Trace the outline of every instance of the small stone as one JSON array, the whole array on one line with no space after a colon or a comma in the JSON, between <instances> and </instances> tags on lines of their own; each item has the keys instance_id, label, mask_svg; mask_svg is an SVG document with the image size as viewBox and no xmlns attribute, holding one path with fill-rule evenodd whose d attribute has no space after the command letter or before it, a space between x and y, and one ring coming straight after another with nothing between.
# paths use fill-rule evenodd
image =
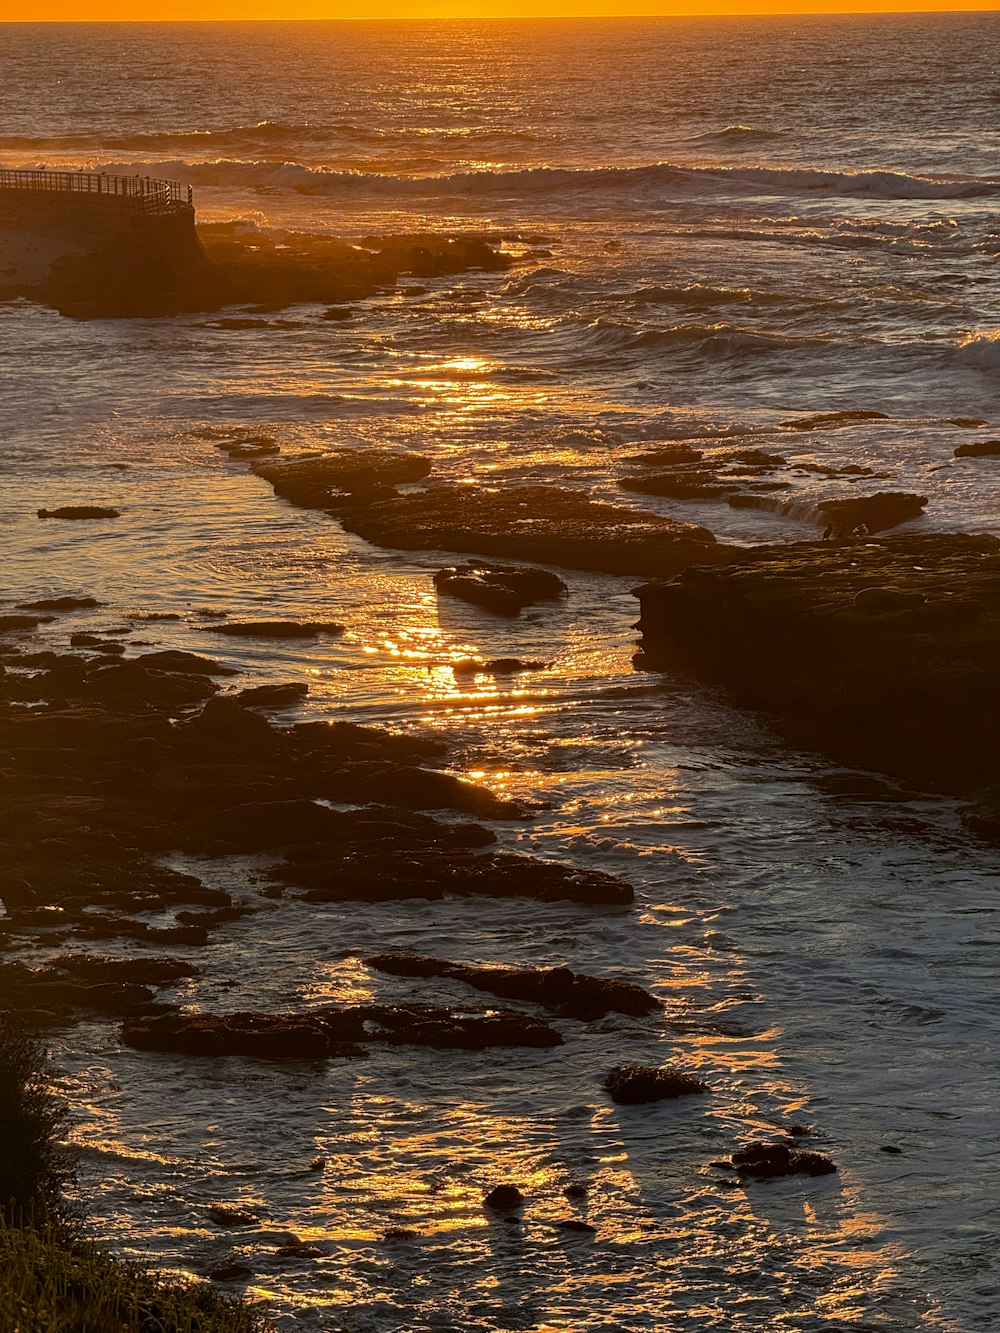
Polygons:
<instances>
[{"instance_id":1,"label":"small stone","mask_svg":"<svg viewBox=\"0 0 1000 1333\"><path fill-rule=\"evenodd\" d=\"M510 1184L500 1184L491 1189L484 1198L484 1206L500 1212L512 1211L521 1208L524 1203L524 1197L521 1191L517 1186Z\"/></svg>"}]
</instances>

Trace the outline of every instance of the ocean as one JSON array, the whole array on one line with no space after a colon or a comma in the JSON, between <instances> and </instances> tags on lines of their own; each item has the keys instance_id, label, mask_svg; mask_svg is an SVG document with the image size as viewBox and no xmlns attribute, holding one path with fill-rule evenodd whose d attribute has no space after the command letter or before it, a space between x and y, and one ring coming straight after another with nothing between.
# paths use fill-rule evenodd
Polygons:
<instances>
[{"instance_id":1,"label":"ocean","mask_svg":"<svg viewBox=\"0 0 1000 1333\"><path fill-rule=\"evenodd\" d=\"M190 183L200 221L345 237L446 229L482 231L513 256L509 271L429 279L356 304L340 322L307 305L230 322L216 314L77 322L22 300L0 305L0 493L6 602L59 592L95 595L105 608L73 617L72 629L116 629L153 645L209 652L261 681L308 682L300 715L436 731L450 742L455 770L538 806L533 820L499 825L503 846L622 875L638 889L634 910L451 899L378 905L282 902L219 929L169 996L211 1010L296 1008L326 1000L416 998L412 983L371 973L359 957L389 948L631 977L667 1002L663 1027L623 1017L565 1026L565 1048L480 1054L385 1047L361 1066L202 1061L126 1049L107 1022L53 1034L94 1234L120 1253L192 1274L236 1248L280 1330L400 1333L446 1330L984 1333L1000 1326L997 1252L1000 935L996 854L961 830L955 801L881 786L781 741L765 722L686 676L637 672L634 579L568 572L568 599L506 623L436 597L430 576L452 557L373 548L321 513L293 508L205 437L230 430L272 433L285 450L392 445L431 457L436 477L479 487L550 483L695 522L738 544L816 538L815 501L857 486L822 471L864 467L863 484L927 496L927 515L901 530L1000 532L996 460L954 458L955 446L1000 424L1000 16L984 13L755 19L383 24L7 25L0 41L0 165L96 168ZM733 442L787 455L789 487L769 509L630 494L616 485L629 455L660 444ZM803 1123L840 1167L836 1176L731 1190L713 1165L746 1139ZM660 1109L613 1107L599 1089L604 1070L621 1061L692 1066L713 1093ZM210 639L202 612L344 621L346 635L314 645ZM258 861L197 862L204 880L258 903ZM516 1178L530 1203L517 1229L483 1215L483 1189ZM36 509L80 502L120 508L113 526L38 523ZM456 674L454 664L478 656L545 660L547 671L511 677ZM250 1206L260 1223L221 1238L206 1209L220 1201ZM560 1230L566 1182L586 1181L588 1234ZM291 1233L323 1255L291 1264L274 1253ZM65 646L65 622L38 628L40 646ZM460 995L442 980L418 997Z\"/></svg>"}]
</instances>

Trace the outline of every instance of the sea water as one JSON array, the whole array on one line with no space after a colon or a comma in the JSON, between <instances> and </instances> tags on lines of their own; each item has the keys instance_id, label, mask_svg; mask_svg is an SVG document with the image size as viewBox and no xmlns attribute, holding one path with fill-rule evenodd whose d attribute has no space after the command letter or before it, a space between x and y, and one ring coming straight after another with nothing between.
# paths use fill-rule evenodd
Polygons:
<instances>
[{"instance_id":1,"label":"sea water","mask_svg":"<svg viewBox=\"0 0 1000 1333\"><path fill-rule=\"evenodd\" d=\"M632 911L527 903L276 904L217 930L171 998L210 1010L295 1008L333 1000L465 999L461 987L378 976L358 959L386 947L632 977L665 999L666 1021L561 1022L563 1049L479 1054L383 1048L364 1063L283 1066L178 1058L126 1050L106 1023L56 1034L94 1233L122 1253L195 1274L236 1250L281 1329L418 1330L992 1330L999 1326L997 1121L1000 948L995 854L962 833L952 801L888 789L781 743L762 721L685 677L636 673L633 580L569 573L567 601L504 623L435 597L430 575L450 558L373 549L321 514L293 509L202 437L208 428L269 431L286 449L390 444L432 457L436 476L475 487L517 482L568 484L622 504L641 503L616 487L627 455L666 440L763 446L804 465L862 465L884 475L869 488L919 491L929 506L913 529L1000 532L996 464L952 457L956 444L997 431L1000 354L1000 17L981 15L451 24L9 25L0 42L0 165L98 168L192 184L200 219L347 237L442 228L486 231L515 258L509 272L418 281L425 291L360 301L342 323L307 305L226 326L217 315L78 323L23 302L0 307L0 425L5 597L86 591L107 604L71 628L131 628L135 640L210 652L260 680L306 680L311 694L300 714L438 731L455 770L538 806L533 820L498 826L503 846L622 874L638 889ZM814 538L813 502L858 486L795 471L793 516L644 497L640 507L698 522L738 543ZM840 1166L836 1177L731 1190L713 1161L797 1122ZM599 1086L612 1063L678 1061L707 1079L709 1097L656 1108L613 1108ZM214 640L200 611L343 620L347 634L316 646ZM530 1200L521 1228L487 1218L481 1196L497 1180L518 1180ZM38 524L35 509L64 503L113 504L123 516L110 526ZM202 877L259 906L256 861L196 863ZM454 664L475 655L546 660L548 671L511 678L455 675ZM224 1235L206 1217L216 1201L251 1206L260 1224ZM795 432L782 423L828 412L881 412L880 418ZM292 1233L324 1253L296 1264L274 1254ZM597 1227L593 1237L557 1228L573 1214ZM40 643L65 645L66 623L40 629ZM583 1205L562 1197L567 1181L589 1185Z\"/></svg>"}]
</instances>

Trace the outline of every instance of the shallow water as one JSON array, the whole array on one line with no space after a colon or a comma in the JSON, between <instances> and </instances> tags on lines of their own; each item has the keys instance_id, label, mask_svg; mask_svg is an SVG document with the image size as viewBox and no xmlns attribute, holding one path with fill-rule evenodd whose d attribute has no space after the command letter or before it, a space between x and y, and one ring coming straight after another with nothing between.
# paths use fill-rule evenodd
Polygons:
<instances>
[{"instance_id":1,"label":"shallow water","mask_svg":"<svg viewBox=\"0 0 1000 1333\"><path fill-rule=\"evenodd\" d=\"M349 234L468 223L514 237L511 272L429 281L425 294L365 301L345 324L304 306L235 332L213 316L76 324L26 305L0 306L5 595L88 591L109 605L42 629L40 641L63 644L70 629L132 626L135 640L207 651L262 679L309 681L308 714L438 730L454 742L453 764L504 792L546 803L533 820L501 828L506 845L624 874L639 890L631 912L526 903L275 904L217 931L180 998L210 1008L279 1008L353 996L459 998L462 988L378 976L358 956L389 946L630 976L665 997L667 1021L563 1022L564 1048L474 1055L378 1049L367 1062L287 1067L173 1059L123 1049L108 1025L78 1027L59 1044L96 1232L121 1250L194 1272L238 1247L282 1329L452 1329L989 1330L996 1327L997 876L995 854L962 834L952 802L911 793L876 800L862 775L834 783L823 759L790 751L755 720L689 680L635 673L632 581L569 573L570 598L508 624L434 597L430 576L448 557L375 550L321 515L293 509L191 430L252 426L292 446L393 444L427 453L442 479L557 482L697 521L736 541L797 540L817 532L807 519L629 496L616 487L625 456L654 441L747 434L796 463L861 464L891 475L864 488L916 489L930 498L922 528L999 531L996 460L954 460L955 444L987 436L947 418L997 419L996 59L1000 20L977 15L845 21L124 29L16 28L0 53L5 163L116 164L190 178L204 214ZM841 1166L837 1177L732 1191L714 1162L750 1136L804 1123ZM654 1110L611 1107L598 1084L611 1063L679 1059L711 1083L709 1097ZM344 620L347 634L306 648L213 637L199 609ZM481 1192L498 1179L518 1179L530 1198L523 1229L486 1218ZM547 660L549 670L510 679L455 676L453 663L474 655ZM73 502L116 504L124 516L109 526L39 523L35 509ZM255 864L200 862L196 873L256 902ZM244 1200L259 1210L260 1227L223 1235L205 1217L210 1203ZM889 419L805 433L780 428L803 414L864 409ZM288 1231L321 1244L323 1259L289 1264L272 1253ZM85 79L99 43L118 93L95 106ZM786 469L802 501L856 487ZM40 61L65 73L42 114L33 94ZM575 1213L597 1226L595 1238L559 1231L553 1223ZM590 1185L586 1203L571 1206L559 1191L569 1179ZM268 54L252 84L239 75L263 42Z\"/></svg>"}]
</instances>

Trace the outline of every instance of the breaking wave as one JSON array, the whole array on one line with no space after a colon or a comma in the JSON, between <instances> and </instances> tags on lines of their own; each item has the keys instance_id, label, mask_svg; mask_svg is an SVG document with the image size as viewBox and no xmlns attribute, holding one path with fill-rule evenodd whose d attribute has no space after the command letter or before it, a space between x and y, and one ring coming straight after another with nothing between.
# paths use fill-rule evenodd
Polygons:
<instances>
[{"instance_id":1,"label":"breaking wave","mask_svg":"<svg viewBox=\"0 0 1000 1333\"><path fill-rule=\"evenodd\" d=\"M972 368L988 370L1000 369L1000 329L991 333L978 333L970 334L960 342L955 358L961 363Z\"/></svg>"},{"instance_id":2,"label":"breaking wave","mask_svg":"<svg viewBox=\"0 0 1000 1333\"><path fill-rule=\"evenodd\" d=\"M611 191L643 195L717 193L785 195L823 194L833 196L926 200L986 197L1000 193L1000 179L971 178L946 180L888 171L832 171L754 167L687 167L665 162L643 166L575 169L542 166L508 171L462 171L439 175L412 175L323 169L294 162L223 158L195 163L182 159L163 161L125 161L101 163L101 168L120 173L171 175L201 186L288 191L313 196L354 194L382 196L454 195L495 197L560 192L604 200Z\"/></svg>"}]
</instances>

